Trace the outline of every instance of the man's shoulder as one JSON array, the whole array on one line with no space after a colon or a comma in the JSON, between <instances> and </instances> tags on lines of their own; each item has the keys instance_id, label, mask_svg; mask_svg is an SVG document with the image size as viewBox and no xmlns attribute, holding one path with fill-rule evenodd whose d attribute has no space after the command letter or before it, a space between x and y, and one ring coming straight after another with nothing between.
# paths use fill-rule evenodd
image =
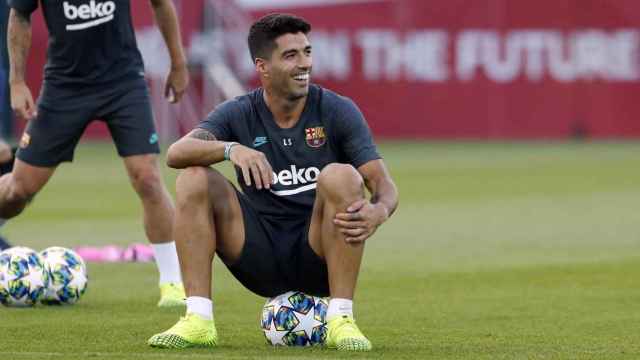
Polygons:
<instances>
[{"instance_id":1,"label":"man's shoulder","mask_svg":"<svg viewBox=\"0 0 640 360\"><path fill-rule=\"evenodd\" d=\"M352 99L326 88L314 84L314 90L315 96L318 100L322 111L325 114L329 114L328 118L332 119L348 117L355 113L359 113L360 110Z\"/></svg>"},{"instance_id":2,"label":"man's shoulder","mask_svg":"<svg viewBox=\"0 0 640 360\"><path fill-rule=\"evenodd\" d=\"M332 107L337 106L341 106L353 104L353 100L346 96L339 94L336 92L327 88L314 84L312 86L312 90L316 95L317 98L322 102L323 106L327 106Z\"/></svg>"},{"instance_id":3,"label":"man's shoulder","mask_svg":"<svg viewBox=\"0 0 640 360\"><path fill-rule=\"evenodd\" d=\"M327 118L334 119L348 117L352 114L360 112L354 101L350 98L333 91L332 90L315 85L315 92L320 104L322 113L330 115Z\"/></svg>"},{"instance_id":4,"label":"man's shoulder","mask_svg":"<svg viewBox=\"0 0 640 360\"><path fill-rule=\"evenodd\" d=\"M255 106L258 89L250 92L225 101L219 104L216 108L216 110L227 113L235 113L233 114L244 113L242 114L250 113Z\"/></svg>"}]
</instances>

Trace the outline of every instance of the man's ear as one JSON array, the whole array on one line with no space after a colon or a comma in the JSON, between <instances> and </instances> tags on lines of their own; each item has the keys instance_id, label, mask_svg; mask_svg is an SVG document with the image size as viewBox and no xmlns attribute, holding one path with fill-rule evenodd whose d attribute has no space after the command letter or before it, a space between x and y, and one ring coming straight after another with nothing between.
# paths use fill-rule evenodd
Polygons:
<instances>
[{"instance_id":1,"label":"man's ear","mask_svg":"<svg viewBox=\"0 0 640 360\"><path fill-rule=\"evenodd\" d=\"M264 59L260 58L256 58L255 61L255 68L257 72L261 78L268 78L269 76L269 66L268 62Z\"/></svg>"}]
</instances>

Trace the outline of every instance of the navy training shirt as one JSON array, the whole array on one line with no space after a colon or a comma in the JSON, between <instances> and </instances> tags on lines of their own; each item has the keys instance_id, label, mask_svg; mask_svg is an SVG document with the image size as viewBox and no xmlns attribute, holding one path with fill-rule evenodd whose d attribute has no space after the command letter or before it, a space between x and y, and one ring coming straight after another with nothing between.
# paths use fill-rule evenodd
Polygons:
<instances>
[{"instance_id":1,"label":"navy training shirt","mask_svg":"<svg viewBox=\"0 0 640 360\"><path fill-rule=\"evenodd\" d=\"M128 77L142 77L144 70L143 61L137 46L131 18L129 0L6 0L9 6L24 14L30 14L37 9L40 1L49 34L47 57L44 77L47 82L55 85L68 84L90 85L106 83Z\"/></svg>"},{"instance_id":2,"label":"navy training shirt","mask_svg":"<svg viewBox=\"0 0 640 360\"><path fill-rule=\"evenodd\" d=\"M327 164L335 162L351 164L356 168L372 160L380 158L367 123L357 106L349 99L311 83L304 108L299 120L293 128L279 128L263 98L263 89L259 88L250 93L222 103L203 121L197 126L210 132L220 141L234 141L264 153L276 175L270 189L257 190L253 179L251 188L245 185L241 171L236 167L237 181L256 209L261 215L299 219L310 216L315 198L316 181L320 172Z\"/></svg>"}]
</instances>

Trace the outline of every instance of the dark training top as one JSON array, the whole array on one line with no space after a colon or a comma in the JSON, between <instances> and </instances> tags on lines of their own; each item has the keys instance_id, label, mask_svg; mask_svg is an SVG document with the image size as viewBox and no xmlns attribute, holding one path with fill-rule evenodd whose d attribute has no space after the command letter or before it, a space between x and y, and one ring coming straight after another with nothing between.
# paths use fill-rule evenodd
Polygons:
<instances>
[{"instance_id":1,"label":"dark training top","mask_svg":"<svg viewBox=\"0 0 640 360\"><path fill-rule=\"evenodd\" d=\"M294 127L284 129L277 125L271 112L263 99L263 90L259 88L250 93L220 104L198 127L210 132L220 141L234 141L264 153L274 172L274 181L270 189L257 190L253 178L251 188L245 185L241 171L236 167L238 182L258 212L262 215L291 218L301 218L310 216L315 198L316 179L325 165L335 162L351 164L356 168L372 160L380 158L365 119L356 105L349 99L316 85L310 85L304 109L299 120Z\"/></svg>"},{"instance_id":2,"label":"dark training top","mask_svg":"<svg viewBox=\"0 0 640 360\"><path fill-rule=\"evenodd\" d=\"M49 33L49 40L44 80L53 85L68 84L88 85L108 83L128 76L137 77L143 76L144 66L136 41L131 19L129 0L7 0L9 6L24 14L31 14L41 4Z\"/></svg>"}]
</instances>

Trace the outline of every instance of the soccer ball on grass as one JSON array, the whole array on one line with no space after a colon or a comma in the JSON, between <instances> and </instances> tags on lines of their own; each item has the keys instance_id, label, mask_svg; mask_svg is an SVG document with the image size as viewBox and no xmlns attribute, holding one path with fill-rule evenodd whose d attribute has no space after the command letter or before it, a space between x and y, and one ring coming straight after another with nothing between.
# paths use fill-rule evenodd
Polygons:
<instances>
[{"instance_id":1,"label":"soccer ball on grass","mask_svg":"<svg viewBox=\"0 0 640 360\"><path fill-rule=\"evenodd\" d=\"M24 247L13 247L0 252L0 303L7 306L14 307L26 307L35 305L38 301L42 299L49 282L49 274L43 259L38 253L31 249Z\"/></svg>"},{"instance_id":2,"label":"soccer ball on grass","mask_svg":"<svg viewBox=\"0 0 640 360\"><path fill-rule=\"evenodd\" d=\"M291 291L267 300L262 311L261 326L267 341L270 345L293 346L299 346L320 345L324 344L326 337L326 314L328 307L328 300L298 292Z\"/></svg>"},{"instance_id":3,"label":"soccer ball on grass","mask_svg":"<svg viewBox=\"0 0 640 360\"><path fill-rule=\"evenodd\" d=\"M86 266L82 258L76 253L73 250L61 247L51 247L42 251L41 254L50 278L50 283L46 290L42 300L42 304L73 304L77 302L86 291L88 279Z\"/></svg>"}]
</instances>

